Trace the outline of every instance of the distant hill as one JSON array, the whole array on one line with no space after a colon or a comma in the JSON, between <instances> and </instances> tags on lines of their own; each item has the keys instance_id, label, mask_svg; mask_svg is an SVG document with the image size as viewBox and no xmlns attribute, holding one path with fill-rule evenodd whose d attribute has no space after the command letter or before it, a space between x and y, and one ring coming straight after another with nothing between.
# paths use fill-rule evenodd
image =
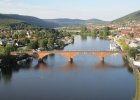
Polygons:
<instances>
[{"instance_id":1,"label":"distant hill","mask_svg":"<svg viewBox=\"0 0 140 100\"><path fill-rule=\"evenodd\" d=\"M59 24L59 26L63 27L64 26L78 26L86 23L85 22L84 20L77 19L73 19L61 18L63 19L59 18L61 19L46 19L43 21L52 22Z\"/></svg>"},{"instance_id":2,"label":"distant hill","mask_svg":"<svg viewBox=\"0 0 140 100\"><path fill-rule=\"evenodd\" d=\"M90 20L86 20L86 23L99 24L104 24L111 23L109 21L105 21L97 19L88 19Z\"/></svg>"},{"instance_id":3,"label":"distant hill","mask_svg":"<svg viewBox=\"0 0 140 100\"><path fill-rule=\"evenodd\" d=\"M87 20L75 19L62 18L60 19L43 19L48 22L53 22L59 24L59 26L63 27L66 26L75 26L86 25L90 23L93 24L105 24L110 22L100 20L98 19L91 19Z\"/></svg>"},{"instance_id":4,"label":"distant hill","mask_svg":"<svg viewBox=\"0 0 140 100\"><path fill-rule=\"evenodd\" d=\"M43 27L48 27L53 28L54 27L58 27L59 25L53 22L48 22L38 18L31 16L27 16L12 14L0 14L0 25L7 25L7 26L12 24L16 24L19 23L17 24L24 23L31 25Z\"/></svg>"},{"instance_id":5,"label":"distant hill","mask_svg":"<svg viewBox=\"0 0 140 100\"><path fill-rule=\"evenodd\" d=\"M133 13L132 13L120 18L113 21L112 20L113 23L117 22L121 22L132 21L140 21L140 10L138 11L137 11Z\"/></svg>"}]
</instances>

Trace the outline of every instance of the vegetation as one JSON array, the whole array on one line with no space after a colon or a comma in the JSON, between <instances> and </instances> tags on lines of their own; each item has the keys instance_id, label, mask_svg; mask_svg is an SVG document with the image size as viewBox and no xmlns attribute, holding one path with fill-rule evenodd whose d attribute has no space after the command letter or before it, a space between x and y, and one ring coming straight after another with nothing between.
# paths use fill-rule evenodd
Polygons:
<instances>
[{"instance_id":1,"label":"vegetation","mask_svg":"<svg viewBox=\"0 0 140 100\"><path fill-rule=\"evenodd\" d=\"M42 49L47 47L47 43L48 43L47 39L41 39L43 40L39 40L38 44L39 42L39 47Z\"/></svg>"},{"instance_id":2,"label":"vegetation","mask_svg":"<svg viewBox=\"0 0 140 100\"><path fill-rule=\"evenodd\" d=\"M13 57L10 56L10 52L14 51L18 51L18 50L22 51L31 50L33 49L36 50L40 48L40 50L45 50L62 49L65 45L65 41L61 41L66 37L70 39L72 37L70 33L62 31L60 32L54 29L47 28L35 27L32 26L27 28L27 27L23 29L21 27L13 26L17 28L8 28L6 29L4 28L0 30L0 41L2 44L2 46L0 46L0 62L1 60L3 64L4 62L5 61L10 62ZM7 42L2 42L5 41Z\"/></svg>"},{"instance_id":3,"label":"vegetation","mask_svg":"<svg viewBox=\"0 0 140 100\"><path fill-rule=\"evenodd\" d=\"M118 41L121 46L123 50L124 51L128 51L129 50L129 46L126 42L125 39L122 39L118 40Z\"/></svg>"},{"instance_id":4,"label":"vegetation","mask_svg":"<svg viewBox=\"0 0 140 100\"><path fill-rule=\"evenodd\" d=\"M128 52L129 57L133 57L131 58L136 59L136 56L138 52L138 48L130 48L128 44L126 43L125 39L122 39L118 40L118 41L121 46L123 50L124 51L128 51Z\"/></svg>"},{"instance_id":5,"label":"vegetation","mask_svg":"<svg viewBox=\"0 0 140 100\"><path fill-rule=\"evenodd\" d=\"M3 55L9 55L11 51L16 51L17 49L18 48L14 45L11 45L7 44L9 45L4 46L6 47L0 46L0 53L1 57Z\"/></svg>"},{"instance_id":6,"label":"vegetation","mask_svg":"<svg viewBox=\"0 0 140 100\"><path fill-rule=\"evenodd\" d=\"M135 12L123 17L113 21L114 23L117 22L121 22L134 21L140 21L140 11L136 11L138 12Z\"/></svg>"},{"instance_id":7,"label":"vegetation","mask_svg":"<svg viewBox=\"0 0 140 100\"><path fill-rule=\"evenodd\" d=\"M128 52L129 56L133 58L134 59L136 59L136 55L138 52L136 48L129 48Z\"/></svg>"},{"instance_id":8,"label":"vegetation","mask_svg":"<svg viewBox=\"0 0 140 100\"><path fill-rule=\"evenodd\" d=\"M103 39L107 39L108 37L111 33L110 34L110 29L107 27L104 28L99 31L99 37Z\"/></svg>"},{"instance_id":9,"label":"vegetation","mask_svg":"<svg viewBox=\"0 0 140 100\"><path fill-rule=\"evenodd\" d=\"M8 65L14 63L15 57L10 55L11 50L12 51L14 51L18 48L16 46L12 45L6 45L6 47L0 46L0 60L1 60L0 64L3 63L1 64Z\"/></svg>"},{"instance_id":10,"label":"vegetation","mask_svg":"<svg viewBox=\"0 0 140 100\"><path fill-rule=\"evenodd\" d=\"M110 29L107 27L105 27L101 29L94 29L93 31L89 30L86 26L81 26L81 32L79 34L83 36L87 36L98 37L102 39L108 39L108 37L111 33L110 34Z\"/></svg>"},{"instance_id":11,"label":"vegetation","mask_svg":"<svg viewBox=\"0 0 140 100\"><path fill-rule=\"evenodd\" d=\"M76 26L87 25L88 23L97 24L106 24L110 22L100 20L98 19L91 19L87 20L75 19L71 19L64 18L60 19L47 19L44 21L57 23L62 27L70 27L74 26L72 27Z\"/></svg>"},{"instance_id":12,"label":"vegetation","mask_svg":"<svg viewBox=\"0 0 140 100\"><path fill-rule=\"evenodd\" d=\"M38 47L38 41L32 40L34 41L31 41L28 45L28 49L38 49L39 45Z\"/></svg>"},{"instance_id":13,"label":"vegetation","mask_svg":"<svg viewBox=\"0 0 140 100\"><path fill-rule=\"evenodd\" d=\"M59 27L59 25L55 23L51 22L48 22L38 18L30 16L25 16L13 14L0 14L0 24L1 22L0 27L8 27L9 29L9 25L11 27L12 25L12 27L16 25L16 26L20 27L19 26L23 24L23 26L25 25L26 26L30 26L28 27L32 26L43 27L48 27L52 28L55 27ZM25 28L25 27L21 27L24 28Z\"/></svg>"}]
</instances>

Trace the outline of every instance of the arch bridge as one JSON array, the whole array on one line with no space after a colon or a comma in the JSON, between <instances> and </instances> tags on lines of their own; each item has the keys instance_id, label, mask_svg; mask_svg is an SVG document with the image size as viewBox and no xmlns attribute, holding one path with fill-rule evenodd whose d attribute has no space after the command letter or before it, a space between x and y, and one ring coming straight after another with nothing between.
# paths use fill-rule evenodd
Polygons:
<instances>
[{"instance_id":1,"label":"arch bridge","mask_svg":"<svg viewBox=\"0 0 140 100\"><path fill-rule=\"evenodd\" d=\"M58 54L62 55L66 58L68 58L66 59L70 62L73 62L73 58L78 55L80 54L84 54L97 55L95 56L99 57L100 61L103 62L104 62L104 58L107 56L115 54L127 55L128 53L127 52L117 51L40 51L42 52L32 53L34 54L28 53L26 53L33 56L34 57L39 58L37 59L42 59L48 56L49 55L54 54Z\"/></svg>"}]
</instances>

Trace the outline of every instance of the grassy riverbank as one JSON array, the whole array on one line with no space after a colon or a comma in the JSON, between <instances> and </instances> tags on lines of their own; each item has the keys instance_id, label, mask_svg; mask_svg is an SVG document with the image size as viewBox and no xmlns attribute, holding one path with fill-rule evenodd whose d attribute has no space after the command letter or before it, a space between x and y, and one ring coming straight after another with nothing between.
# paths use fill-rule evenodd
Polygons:
<instances>
[{"instance_id":1,"label":"grassy riverbank","mask_svg":"<svg viewBox=\"0 0 140 100\"><path fill-rule=\"evenodd\" d=\"M140 100L140 73L138 69L136 68L134 68L136 80L136 94L133 100Z\"/></svg>"},{"instance_id":2,"label":"grassy riverbank","mask_svg":"<svg viewBox=\"0 0 140 100\"><path fill-rule=\"evenodd\" d=\"M124 51L128 51L129 49L129 45L126 43L125 39L121 39L117 41L119 45L120 45L122 50Z\"/></svg>"}]
</instances>

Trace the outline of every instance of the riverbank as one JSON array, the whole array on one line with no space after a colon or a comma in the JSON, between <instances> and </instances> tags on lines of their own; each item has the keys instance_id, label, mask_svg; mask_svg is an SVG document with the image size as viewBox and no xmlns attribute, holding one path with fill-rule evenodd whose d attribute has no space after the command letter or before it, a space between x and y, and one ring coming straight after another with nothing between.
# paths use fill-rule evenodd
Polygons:
<instances>
[{"instance_id":1,"label":"riverbank","mask_svg":"<svg viewBox=\"0 0 140 100\"><path fill-rule=\"evenodd\" d=\"M130 62L130 66L133 70L133 72L136 78L136 94L134 98L132 99L135 100L140 100L140 73L139 69L135 66L134 67L133 63Z\"/></svg>"},{"instance_id":2,"label":"riverbank","mask_svg":"<svg viewBox=\"0 0 140 100\"><path fill-rule=\"evenodd\" d=\"M124 57L125 64L127 64L129 68L131 68L132 71L133 69L133 74L135 75L136 81L136 93L134 98L132 99L135 100L140 100L140 72L138 68L134 65L132 60L127 56Z\"/></svg>"},{"instance_id":3,"label":"riverbank","mask_svg":"<svg viewBox=\"0 0 140 100\"><path fill-rule=\"evenodd\" d=\"M136 78L136 97L135 95L134 100L140 100L140 73L137 73Z\"/></svg>"},{"instance_id":4,"label":"riverbank","mask_svg":"<svg viewBox=\"0 0 140 100\"><path fill-rule=\"evenodd\" d=\"M61 40L64 44L64 46L71 44L74 42L74 36L67 36L61 39Z\"/></svg>"}]
</instances>

